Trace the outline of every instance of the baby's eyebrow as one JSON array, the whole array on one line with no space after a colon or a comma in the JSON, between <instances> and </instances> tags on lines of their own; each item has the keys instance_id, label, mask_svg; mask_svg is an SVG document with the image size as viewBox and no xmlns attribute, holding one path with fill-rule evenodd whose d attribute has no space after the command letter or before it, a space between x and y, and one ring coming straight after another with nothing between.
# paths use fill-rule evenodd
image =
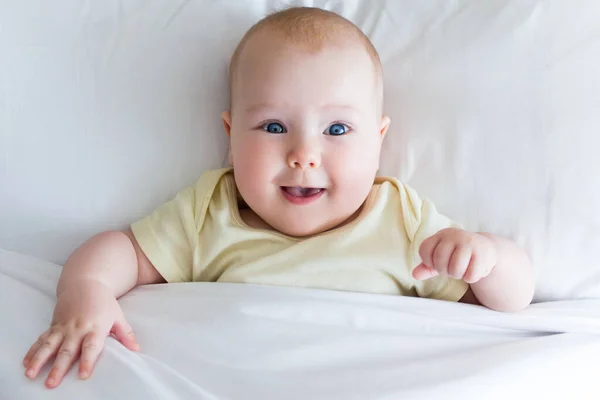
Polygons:
<instances>
[{"instance_id":1,"label":"baby's eyebrow","mask_svg":"<svg viewBox=\"0 0 600 400\"><path fill-rule=\"evenodd\" d=\"M329 104L331 105L326 105L321 107L321 109L326 110L340 111L353 112L364 114L365 113L361 109L351 105L341 104Z\"/></svg>"},{"instance_id":2,"label":"baby's eyebrow","mask_svg":"<svg viewBox=\"0 0 600 400\"><path fill-rule=\"evenodd\" d=\"M260 103L256 104L253 104L245 108L245 112L250 113L255 113L261 111L280 108L283 106L284 107L287 105L284 103L280 103L279 106L269 103Z\"/></svg>"},{"instance_id":3,"label":"baby's eyebrow","mask_svg":"<svg viewBox=\"0 0 600 400\"><path fill-rule=\"evenodd\" d=\"M294 105L283 102L278 104L268 103L260 103L251 105L245 108L245 113L256 113L261 111L277 109L294 108ZM333 111L357 112L363 114L365 113L355 106L344 104L328 104L318 107L322 110Z\"/></svg>"}]
</instances>

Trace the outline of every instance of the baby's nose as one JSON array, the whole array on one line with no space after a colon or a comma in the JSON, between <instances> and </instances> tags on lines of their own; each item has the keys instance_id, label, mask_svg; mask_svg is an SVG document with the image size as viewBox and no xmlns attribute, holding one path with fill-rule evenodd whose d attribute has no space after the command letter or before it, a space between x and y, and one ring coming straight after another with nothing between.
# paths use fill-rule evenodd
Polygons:
<instances>
[{"instance_id":1,"label":"baby's nose","mask_svg":"<svg viewBox=\"0 0 600 400\"><path fill-rule=\"evenodd\" d=\"M312 169L321 167L321 156L320 152L316 147L308 146L303 146L294 149L289 153L288 158L288 166L291 168L298 168L303 170L308 169Z\"/></svg>"}]
</instances>

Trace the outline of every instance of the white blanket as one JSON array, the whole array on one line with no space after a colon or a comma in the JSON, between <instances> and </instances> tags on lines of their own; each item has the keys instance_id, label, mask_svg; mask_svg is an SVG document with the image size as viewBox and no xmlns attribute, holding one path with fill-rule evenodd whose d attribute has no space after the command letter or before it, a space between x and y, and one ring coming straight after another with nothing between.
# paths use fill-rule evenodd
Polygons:
<instances>
[{"instance_id":1,"label":"white blanket","mask_svg":"<svg viewBox=\"0 0 600 400\"><path fill-rule=\"evenodd\" d=\"M110 337L94 374L88 381L78 381L73 369L59 388L50 391L42 385L49 368L34 383L24 378L21 360L30 345L49 324L55 300L54 291L61 267L43 261L0 250L0 399L257 399L546 399L600 399L600 300L583 300L536 304L520 314L501 314L476 306L422 299L281 287L206 283L157 285L138 288L121 299L122 306L139 339L142 349L138 354L130 352Z\"/></svg>"}]
</instances>

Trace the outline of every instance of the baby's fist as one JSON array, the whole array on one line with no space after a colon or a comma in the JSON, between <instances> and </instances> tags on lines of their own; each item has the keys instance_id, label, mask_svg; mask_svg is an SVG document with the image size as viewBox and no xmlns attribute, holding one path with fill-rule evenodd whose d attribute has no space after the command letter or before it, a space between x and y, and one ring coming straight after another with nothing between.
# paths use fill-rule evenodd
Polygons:
<instances>
[{"instance_id":1,"label":"baby's fist","mask_svg":"<svg viewBox=\"0 0 600 400\"><path fill-rule=\"evenodd\" d=\"M481 234L469 232L461 229L449 228L440 231L423 241L418 252L423 262L415 268L412 273L414 278L420 280L425 280L439 275L452 277L456 279L461 279L470 284L475 283L489 275L496 264L496 250L492 240Z\"/></svg>"}]
</instances>

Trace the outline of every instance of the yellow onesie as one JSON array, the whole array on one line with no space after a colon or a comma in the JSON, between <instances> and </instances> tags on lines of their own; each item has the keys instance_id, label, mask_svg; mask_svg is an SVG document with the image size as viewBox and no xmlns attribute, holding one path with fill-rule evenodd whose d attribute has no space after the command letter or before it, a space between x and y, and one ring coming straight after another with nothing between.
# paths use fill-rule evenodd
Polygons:
<instances>
[{"instance_id":1,"label":"yellow onesie","mask_svg":"<svg viewBox=\"0 0 600 400\"><path fill-rule=\"evenodd\" d=\"M239 213L240 198L235 183L232 168L207 171L194 185L183 190L172 200L159 207L150 215L131 225L132 230L141 248L162 276L169 282L231 282L289 286L412 296L458 301L469 287L464 281L443 277L439 277L417 282L410 273L420 262L419 247L423 240L444 228L460 226L438 213L431 202L420 199L414 190L392 178L378 177L359 215L351 222L341 227L313 236L302 238L291 237L276 231L252 228L245 224Z\"/></svg>"}]
</instances>

